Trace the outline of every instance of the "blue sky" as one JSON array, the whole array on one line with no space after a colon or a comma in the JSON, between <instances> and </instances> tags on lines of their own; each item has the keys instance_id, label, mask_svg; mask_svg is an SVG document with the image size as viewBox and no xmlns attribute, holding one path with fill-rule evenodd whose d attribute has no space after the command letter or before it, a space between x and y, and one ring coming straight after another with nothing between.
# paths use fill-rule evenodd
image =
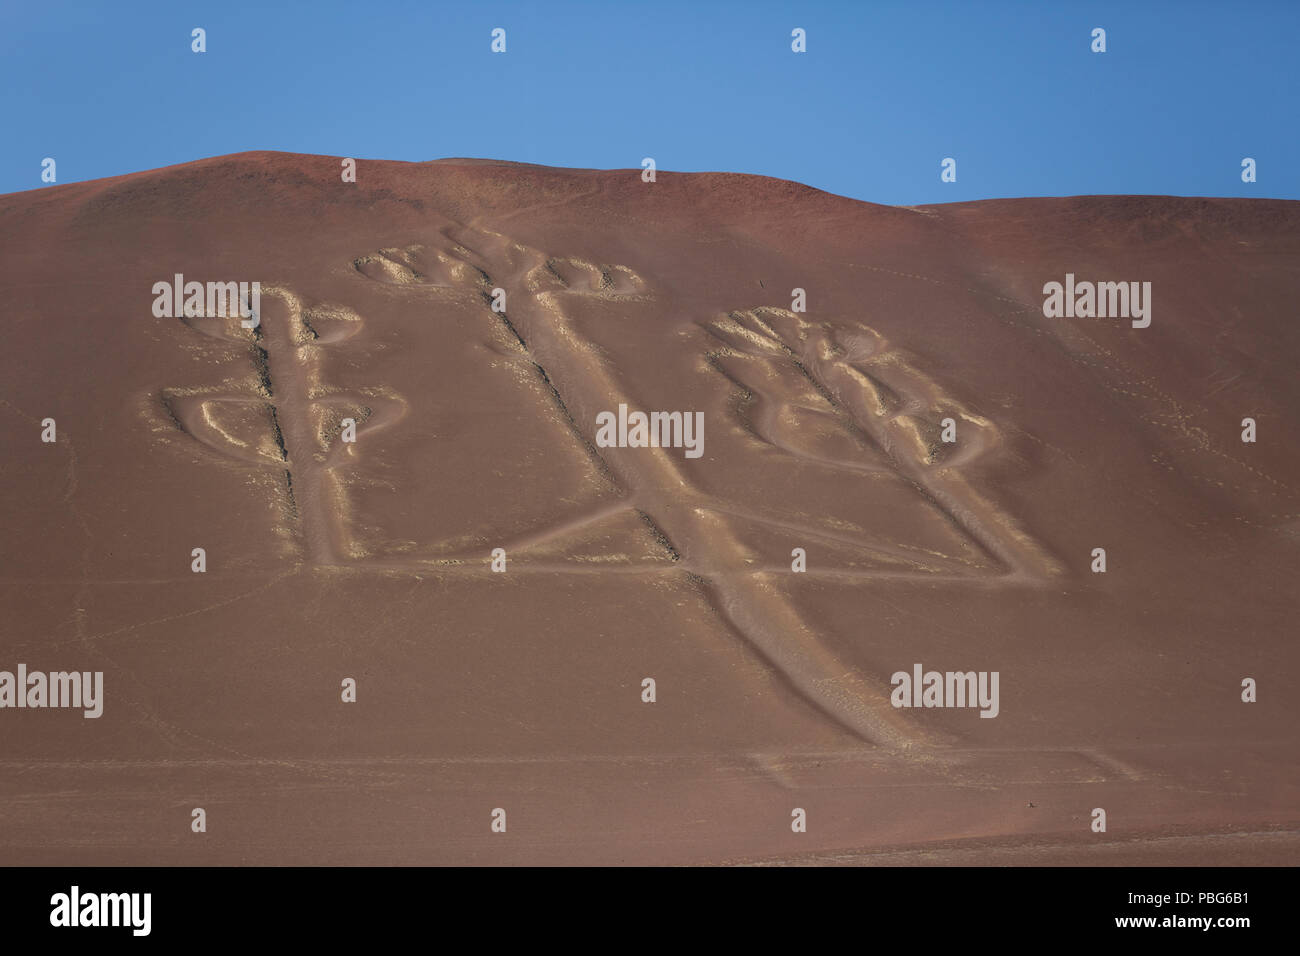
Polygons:
<instances>
[{"instance_id":1,"label":"blue sky","mask_svg":"<svg viewBox=\"0 0 1300 956\"><path fill-rule=\"evenodd\" d=\"M62 184L254 149L417 161L454 156L490 157L562 166L635 169L649 155L665 170L721 170L771 175L873 202L912 204L1017 196L1125 193L1299 198L1300 2L875 2L535 2L141 2L0 2L0 193L40 187L41 160L53 156ZM1239 163L1247 155L1258 162L1258 182L1242 183ZM507 53L489 52L493 27L507 30ZM207 29L207 53L190 52L193 27ZM1090 52L1092 28L1107 30L1107 53ZM790 52L794 27L807 30L808 53ZM940 182L940 161L957 159L957 182Z\"/></svg>"}]
</instances>

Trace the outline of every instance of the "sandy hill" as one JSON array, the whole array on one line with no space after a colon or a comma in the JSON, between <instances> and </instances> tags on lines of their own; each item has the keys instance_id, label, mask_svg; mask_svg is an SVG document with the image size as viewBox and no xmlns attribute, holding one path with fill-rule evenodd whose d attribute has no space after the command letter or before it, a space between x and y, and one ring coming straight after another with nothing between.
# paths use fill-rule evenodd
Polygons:
<instances>
[{"instance_id":1,"label":"sandy hill","mask_svg":"<svg viewBox=\"0 0 1300 956\"><path fill-rule=\"evenodd\" d=\"M247 152L116 178L0 196L0 285L5 297L0 406L4 516L0 670L104 672L103 717L49 708L0 709L4 856L12 862L507 863L786 860L925 862L1297 862L1296 575L1300 568L1299 202L1161 197L1073 197L901 208L867 204L761 176L558 169L478 160L358 163L356 183L341 182L339 158ZM924 670L999 674L996 718L971 707L894 707L892 674ZM1150 326L1121 317L1045 317L1043 286L1076 281L1150 283ZM183 281L260 283L258 327L222 315L157 316L154 287ZM698 458L681 447L605 447L596 422L621 408L702 420ZM208 833L190 832L192 808L207 810ZM495 807L509 814L506 834L489 829ZM1107 810L1107 833L1090 829L1094 807Z\"/></svg>"}]
</instances>

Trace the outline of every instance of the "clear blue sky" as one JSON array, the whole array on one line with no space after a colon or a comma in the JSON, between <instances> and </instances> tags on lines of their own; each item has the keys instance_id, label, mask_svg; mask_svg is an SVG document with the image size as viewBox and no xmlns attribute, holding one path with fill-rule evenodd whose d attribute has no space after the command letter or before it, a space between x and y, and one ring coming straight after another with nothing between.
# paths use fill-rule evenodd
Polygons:
<instances>
[{"instance_id":1,"label":"clear blue sky","mask_svg":"<svg viewBox=\"0 0 1300 956\"><path fill-rule=\"evenodd\" d=\"M271 2L24 2L0 0L0 193L41 187L40 160L55 157L60 183L104 177L239 151L262 149L416 161L455 156L487 157L575 167L638 168L646 155L667 171L723 170L771 175L874 202L912 204L998 197L1122 193L1300 198L1300 2L869 2L571 2ZM1248 155L1258 161L1258 183L1241 183L1239 162ZM490 30L507 29L507 53L490 53ZM191 53L191 28L207 29L207 53ZM1090 53L1092 28L1106 28L1108 52ZM940 160L957 159L957 183L940 182ZM792 28L807 30L808 53L791 53Z\"/></svg>"}]
</instances>

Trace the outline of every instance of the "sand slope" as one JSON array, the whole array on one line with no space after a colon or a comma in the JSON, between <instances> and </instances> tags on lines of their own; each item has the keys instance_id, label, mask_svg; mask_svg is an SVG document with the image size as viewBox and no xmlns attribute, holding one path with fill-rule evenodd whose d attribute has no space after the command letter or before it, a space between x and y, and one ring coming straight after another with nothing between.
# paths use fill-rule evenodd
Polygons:
<instances>
[{"instance_id":1,"label":"sand slope","mask_svg":"<svg viewBox=\"0 0 1300 956\"><path fill-rule=\"evenodd\" d=\"M104 717L50 709L0 709L0 853L7 862L110 863L1291 862L1300 858L1294 579L1300 567L1299 383L1300 203L1110 196L883 208L756 176L563 170L487 161L360 162L356 184L341 183L337 158L249 152L129 176L0 197L0 273L7 341L0 380L2 669L104 671ZM154 318L152 286L178 273L196 281L261 281L262 324L250 331L229 317ZM1153 283L1153 321L1044 317L1042 285L1065 276ZM925 669L1000 672L1000 714L890 706L891 673ZM596 416L628 408L704 413L704 450L596 447ZM358 681L357 703L340 702L342 678ZM192 808L207 810L208 832L190 832ZM1258 702L1240 701L1244 677L1258 680ZM206 549L207 573L190 572L193 547ZM1245 416L1258 421L1258 442L1240 441ZM57 420L57 443L39 441L44 418ZM507 809L507 833L490 832L495 807ZM807 810L807 833L791 832L793 808ZM657 702L641 702L642 678L656 679ZM492 549L506 549L508 571L490 571ZM1096 547L1107 549L1107 573L1089 570ZM1095 807L1108 812L1107 833L1089 829ZM806 550L807 572L791 572L792 549ZM793 288L806 290L807 312L792 311Z\"/></svg>"}]
</instances>

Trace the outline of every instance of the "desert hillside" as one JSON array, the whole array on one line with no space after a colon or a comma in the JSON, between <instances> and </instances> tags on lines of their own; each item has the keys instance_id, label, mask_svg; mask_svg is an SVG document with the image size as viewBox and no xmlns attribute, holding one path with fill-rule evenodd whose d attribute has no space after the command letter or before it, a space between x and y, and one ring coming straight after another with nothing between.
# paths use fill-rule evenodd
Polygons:
<instances>
[{"instance_id":1,"label":"desert hillside","mask_svg":"<svg viewBox=\"0 0 1300 956\"><path fill-rule=\"evenodd\" d=\"M0 355L0 671L102 673L102 715L38 704L6 712L0 744L0 852L10 863L701 863L734 861L1196 863L1298 862L1300 814L1295 580L1300 569L1300 324L1300 202L1104 196L889 208L753 175L575 170L473 160L362 162L344 183L338 157L245 153L131 175L0 196L4 347ZM892 678L935 671L997 675L996 703L928 706ZM1121 283L1130 316L1069 301L1070 314L1045 315L1045 285ZM257 316L209 308L209 284L259 284ZM201 314L187 314L188 282L203 284Z\"/></svg>"}]
</instances>

